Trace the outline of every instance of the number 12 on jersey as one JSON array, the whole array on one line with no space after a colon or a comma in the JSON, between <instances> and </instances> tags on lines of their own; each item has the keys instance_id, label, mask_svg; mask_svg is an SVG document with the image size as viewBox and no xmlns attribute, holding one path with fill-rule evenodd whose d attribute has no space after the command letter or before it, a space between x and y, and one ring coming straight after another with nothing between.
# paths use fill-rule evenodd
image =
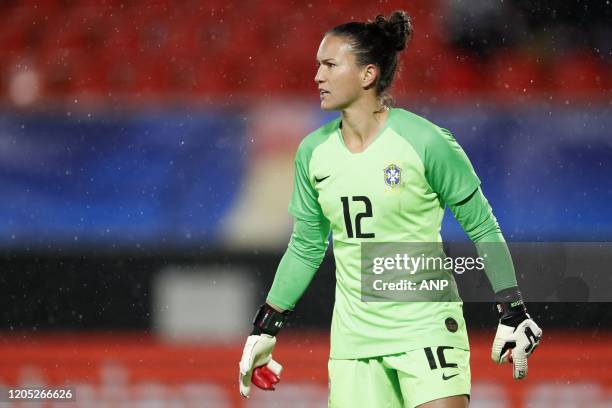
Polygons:
<instances>
[{"instance_id":1,"label":"number 12 on jersey","mask_svg":"<svg viewBox=\"0 0 612 408\"><path fill-rule=\"evenodd\" d=\"M365 196L355 196L351 197L353 202L363 202L365 205L365 211L356 214L354 222L356 235L353 231L353 223L350 212L349 203L349 197L343 196L341 200L343 208L344 219L348 238L374 238L376 234L363 232L362 233L361 224L362 219L368 217L373 217L372 205L370 199Z\"/></svg>"}]
</instances>

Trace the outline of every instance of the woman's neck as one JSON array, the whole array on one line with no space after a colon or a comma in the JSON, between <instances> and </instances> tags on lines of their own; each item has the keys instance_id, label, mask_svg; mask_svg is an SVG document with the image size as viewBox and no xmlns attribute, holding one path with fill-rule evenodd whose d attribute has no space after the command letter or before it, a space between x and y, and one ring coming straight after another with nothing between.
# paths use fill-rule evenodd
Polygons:
<instances>
[{"instance_id":1,"label":"woman's neck","mask_svg":"<svg viewBox=\"0 0 612 408\"><path fill-rule=\"evenodd\" d=\"M374 140L385 123L389 112L389 108L380 109L380 105L369 103L367 104L354 104L342 111L342 128L341 132L346 146L352 151L358 152L362 151Z\"/></svg>"}]
</instances>

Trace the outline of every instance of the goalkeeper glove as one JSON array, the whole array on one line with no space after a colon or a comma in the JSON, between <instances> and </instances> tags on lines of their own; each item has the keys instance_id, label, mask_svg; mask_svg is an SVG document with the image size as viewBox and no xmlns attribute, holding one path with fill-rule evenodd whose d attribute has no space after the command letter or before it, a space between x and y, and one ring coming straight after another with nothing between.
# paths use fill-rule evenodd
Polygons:
<instances>
[{"instance_id":1,"label":"goalkeeper glove","mask_svg":"<svg viewBox=\"0 0 612 408\"><path fill-rule=\"evenodd\" d=\"M274 390L276 385L280 380L280 375L282 371L282 367L279 363L272 359L272 352L276 343L276 335L284 323L290 311L278 312L267 304L263 304L258 311L253 321L254 327L253 332L249 335L245 344L239 366L240 371L239 378L240 395L248 399L251 387L251 383L264 390Z\"/></svg>"},{"instance_id":2,"label":"goalkeeper glove","mask_svg":"<svg viewBox=\"0 0 612 408\"><path fill-rule=\"evenodd\" d=\"M504 301L497 301L497 309L500 320L493 344L491 357L494 362L501 364L510 361L513 365L513 375L514 379L521 379L527 376L528 368L527 359L539 344L542 335L542 331L529 315L523 302L520 293L517 288L512 288L509 295L506 295Z\"/></svg>"}]
</instances>

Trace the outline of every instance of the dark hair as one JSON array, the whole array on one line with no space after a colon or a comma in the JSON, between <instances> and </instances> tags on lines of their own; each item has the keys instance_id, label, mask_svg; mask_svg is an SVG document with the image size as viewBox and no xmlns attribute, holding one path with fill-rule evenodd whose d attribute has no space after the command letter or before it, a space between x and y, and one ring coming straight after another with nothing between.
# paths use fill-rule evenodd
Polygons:
<instances>
[{"instance_id":1,"label":"dark hair","mask_svg":"<svg viewBox=\"0 0 612 408\"><path fill-rule=\"evenodd\" d=\"M408 40L412 37L413 29L411 18L402 10L392 12L388 19L381 15L377 15L375 19L367 22L351 22L336 26L325 33L346 38L350 43L358 65L362 66L373 64L379 68L380 74L375 83L376 95L380 97L383 105L388 106L393 102L392 97L385 92L392 83L397 69L398 61L397 53L405 49Z\"/></svg>"}]
</instances>

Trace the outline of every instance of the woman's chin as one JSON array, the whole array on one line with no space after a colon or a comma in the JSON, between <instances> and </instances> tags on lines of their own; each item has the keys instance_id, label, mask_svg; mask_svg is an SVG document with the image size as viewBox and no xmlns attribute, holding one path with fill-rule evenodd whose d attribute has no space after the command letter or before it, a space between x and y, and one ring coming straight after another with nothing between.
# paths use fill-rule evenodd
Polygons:
<instances>
[{"instance_id":1,"label":"woman's chin","mask_svg":"<svg viewBox=\"0 0 612 408\"><path fill-rule=\"evenodd\" d=\"M323 101L322 99L320 106L323 111L331 111L336 110L329 102L324 99Z\"/></svg>"}]
</instances>

